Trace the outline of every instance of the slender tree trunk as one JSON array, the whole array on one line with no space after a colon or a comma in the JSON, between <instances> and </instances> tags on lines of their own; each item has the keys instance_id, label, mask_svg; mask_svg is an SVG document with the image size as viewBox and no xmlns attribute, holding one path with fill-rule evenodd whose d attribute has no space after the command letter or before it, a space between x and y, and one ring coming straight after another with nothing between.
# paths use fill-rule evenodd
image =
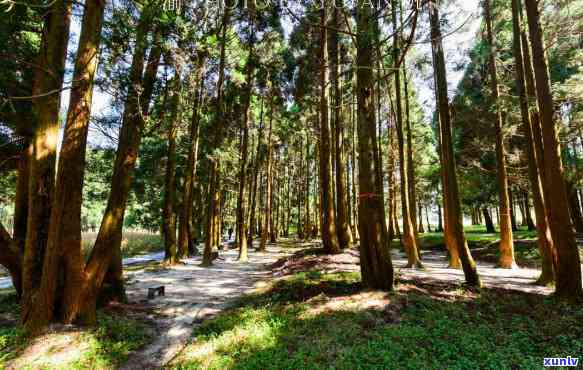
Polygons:
<instances>
[{"instance_id":1,"label":"slender tree trunk","mask_svg":"<svg viewBox=\"0 0 583 370\"><path fill-rule=\"evenodd\" d=\"M429 218L429 209L426 203L425 208L426 222L427 226L427 230L430 234L432 231L431 226Z\"/></svg>"},{"instance_id":2,"label":"slender tree trunk","mask_svg":"<svg viewBox=\"0 0 583 370\"><path fill-rule=\"evenodd\" d=\"M250 40L250 49L248 58L246 64L246 77L243 100L242 102L243 106L243 135L241 149L240 169L236 216L237 238L239 250L238 260L244 262L248 260L248 246L247 241L248 225L246 222L246 212L244 203L245 195L245 187L247 180L248 153L249 139L250 105L253 86L254 74L254 52L253 47L254 39Z\"/></svg>"},{"instance_id":3,"label":"slender tree trunk","mask_svg":"<svg viewBox=\"0 0 583 370\"><path fill-rule=\"evenodd\" d=\"M320 25L319 40L320 44L319 53L319 87L320 91L319 102L319 126L320 130L319 157L320 199L321 199L320 210L322 216L321 225L322 239L325 251L332 254L340 253L340 244L336 229L336 223L334 205L334 199L332 179L331 138L330 124L328 114L328 75L327 24L327 18L326 5L320 8Z\"/></svg>"},{"instance_id":4,"label":"slender tree trunk","mask_svg":"<svg viewBox=\"0 0 583 370\"><path fill-rule=\"evenodd\" d=\"M384 205L380 196L376 192L379 187L377 174L378 158L374 101L374 86L372 69L373 65L373 49L375 24L376 20L370 6L357 6L357 63L358 67L357 72L358 134L359 158L359 183L360 187L359 206L360 261L362 281L365 287L387 290L393 290L393 270L389 248L386 225L384 219Z\"/></svg>"},{"instance_id":5,"label":"slender tree trunk","mask_svg":"<svg viewBox=\"0 0 583 370\"><path fill-rule=\"evenodd\" d=\"M344 136L345 126L341 108L342 102L342 97L339 79L339 53L338 31L330 29L329 32L329 39L328 46L329 50L331 90L332 94L331 100L332 104L332 120L334 129L335 151L336 184L337 210L337 218L338 238L341 248L348 248L352 243L352 235L349 222L349 214L347 194L346 159ZM341 28L339 16L339 11L337 7L332 7L332 26L337 29Z\"/></svg>"},{"instance_id":6,"label":"slender tree trunk","mask_svg":"<svg viewBox=\"0 0 583 370\"><path fill-rule=\"evenodd\" d=\"M412 220L413 215L411 211L410 192L408 173L407 167L413 165L410 163L406 164L405 153L405 147L403 129L403 118L401 88L401 73L399 69L394 75L395 91L396 97L395 101L396 105L396 125L399 155L400 170L401 200L403 228L403 244L408 256L408 262L405 268L422 267L419 257L419 252L417 244L414 222ZM393 53L393 61L397 64L401 57L400 48L400 32L394 32ZM401 28L397 22L397 4L394 0L392 3L392 12L393 30ZM400 68L396 64L394 68Z\"/></svg>"},{"instance_id":7,"label":"slender tree trunk","mask_svg":"<svg viewBox=\"0 0 583 370\"><path fill-rule=\"evenodd\" d=\"M220 200L219 188L220 178L220 158L216 154L211 160L210 173L209 202L208 209L207 224L205 230L205 242L203 256L202 266L212 266L212 250L216 244L216 237L219 232L220 225L218 223L220 208L218 203ZM211 149L215 150L219 148L222 142L222 138L225 122L223 103L226 56L227 31L229 26L230 12L230 7L225 6L221 22L221 28L216 32L220 39L220 50L218 74L216 93L215 118L214 136L212 140Z\"/></svg>"},{"instance_id":8,"label":"slender tree trunk","mask_svg":"<svg viewBox=\"0 0 583 370\"><path fill-rule=\"evenodd\" d=\"M537 222L537 233L539 237L539 247L542 257L542 272L537 282L543 286L554 282L555 276L555 263L556 259L553 241L548 220L548 212L546 204L549 195L543 186L544 173L544 166L542 142L542 131L540 123L540 118L537 108L533 107L530 112L528 122L524 121L527 116L523 115L523 123L525 131L525 135L528 140L527 153L529 157L529 173ZM520 0L516 0L512 2L513 10L514 50L521 57L523 63L516 63L516 71L522 66L523 72L518 77L524 80L523 84L517 83L518 88L526 86L526 94L521 100L521 110L529 108L529 99L536 100L536 91L532 63L529 48L528 38L525 29L522 25L522 11ZM517 33L520 33L520 44L519 46ZM529 149L533 153L528 153Z\"/></svg>"},{"instance_id":9,"label":"slender tree trunk","mask_svg":"<svg viewBox=\"0 0 583 370\"><path fill-rule=\"evenodd\" d=\"M32 141L33 152L29 165L29 190L27 228L22 275L22 287L23 291L21 316L24 326L31 331L39 330L52 319L53 312L52 301L46 288L43 289L41 281L44 274L44 259L50 232L51 209L54 199L56 155L57 150L59 123L60 94L47 94L48 92L58 90L62 87L67 49L72 6L71 0L55 0L46 11L38 64L44 67L37 71L33 88L33 96L43 96L34 99L33 104L37 119L37 124ZM45 277L46 280L57 281L56 273ZM51 300L51 306L42 306L37 303ZM40 298L37 294L42 290Z\"/></svg>"},{"instance_id":10,"label":"slender tree trunk","mask_svg":"<svg viewBox=\"0 0 583 370\"><path fill-rule=\"evenodd\" d=\"M167 134L167 139L168 143L165 180L163 218L163 232L165 247L165 262L171 264L177 263L179 259L177 247L175 202L176 196L176 144L177 126L179 122L181 114L180 112L181 108L181 69L178 62L174 61L176 65L174 79L173 77L171 96L171 116L168 121Z\"/></svg>"},{"instance_id":11,"label":"slender tree trunk","mask_svg":"<svg viewBox=\"0 0 583 370\"><path fill-rule=\"evenodd\" d=\"M273 126L273 109L274 111L273 102L274 98L271 92L269 98L270 112L268 133L267 142L266 174L266 187L265 198L266 196L265 204L263 221L261 233L261 239L259 249L259 251L266 251L267 240L269 236L271 216L272 200L272 188L273 184L272 182L273 150L272 136Z\"/></svg>"},{"instance_id":12,"label":"slender tree trunk","mask_svg":"<svg viewBox=\"0 0 583 370\"><path fill-rule=\"evenodd\" d=\"M487 207L483 207L482 210L485 222L486 230L487 233L495 233L496 231L494 225L489 209Z\"/></svg>"},{"instance_id":13,"label":"slender tree trunk","mask_svg":"<svg viewBox=\"0 0 583 370\"><path fill-rule=\"evenodd\" d=\"M253 184L250 219L249 223L250 227L248 241L249 246L253 247L253 240L254 234L257 230L256 223L256 205L258 182L259 171L261 166L260 153L261 144L263 132L264 102L262 97L261 102L260 121L258 133L256 151L254 165L253 180Z\"/></svg>"},{"instance_id":14,"label":"slender tree trunk","mask_svg":"<svg viewBox=\"0 0 583 370\"><path fill-rule=\"evenodd\" d=\"M419 220L418 224L419 229L419 233L425 233L425 231L423 223L423 207L421 203L419 203L418 208Z\"/></svg>"},{"instance_id":15,"label":"slender tree trunk","mask_svg":"<svg viewBox=\"0 0 583 370\"><path fill-rule=\"evenodd\" d=\"M526 221L527 226L529 231L531 231L536 230L536 226L534 223L531 215L529 198L528 196L528 192L525 192L524 197L524 206Z\"/></svg>"},{"instance_id":16,"label":"slender tree trunk","mask_svg":"<svg viewBox=\"0 0 583 370\"><path fill-rule=\"evenodd\" d=\"M497 177L499 196L500 220L500 244L499 242L500 255L498 266L502 268L517 268L514 255L513 229L512 225L511 206L509 195L509 190L506 165L503 128L503 118L501 109L499 106L499 92L496 62L497 54L492 26L492 17L490 5L490 0L483 0L484 14L487 32L487 39L490 49L488 56L488 63L490 79L490 84L492 100L496 110L495 128L496 136L496 151Z\"/></svg>"},{"instance_id":17,"label":"slender tree trunk","mask_svg":"<svg viewBox=\"0 0 583 370\"><path fill-rule=\"evenodd\" d=\"M195 235L191 232L192 226L194 192L198 157L199 138L200 126L200 108L204 86L203 81L203 75L205 56L202 52L198 54L196 70L194 74L195 85L194 92L194 101L192 109L192 114L189 137L189 147L186 167L185 172L183 202L179 218L178 245L178 258L183 258L190 254L194 246L190 247Z\"/></svg>"},{"instance_id":18,"label":"slender tree trunk","mask_svg":"<svg viewBox=\"0 0 583 370\"><path fill-rule=\"evenodd\" d=\"M529 179L533 195L533 200L537 224L537 231L539 248L542 258L542 272L537 282L543 285L547 285L554 281L553 248L554 248L548 221L541 176L539 172L539 166L542 162L542 158L537 158L542 152L537 151L535 141L533 125L539 125L538 118L535 123L531 119L539 115L530 115L527 94L527 86L525 76L525 71L530 70L530 57L526 60L525 56L529 54L527 49L528 45L521 43L521 33L520 4L519 0L512 0L513 30L513 46L516 70L516 82L520 103L523 131L526 138L526 149L528 160ZM525 213L530 219L530 211L528 201L528 194L525 193ZM531 82L530 91L534 94L534 86ZM523 50L527 52L523 55Z\"/></svg>"},{"instance_id":19,"label":"slender tree trunk","mask_svg":"<svg viewBox=\"0 0 583 370\"><path fill-rule=\"evenodd\" d=\"M155 7L144 7L137 29L135 47L130 73L130 86L128 90L119 138L119 142L114 167L109 198L96 241L85 268L86 280L86 287L83 295L78 299L82 303L81 314L86 322L96 322L95 309L98 292L103 287L114 300L125 300L125 296L121 260L121 249L122 231L125 209L131 186L132 174L137 158L142 133L148 113L148 107L152 94L161 52L159 46L155 45L150 52L149 62L142 77L142 73L144 65L148 31L151 26L151 16L155 11Z\"/></svg>"},{"instance_id":20,"label":"slender tree trunk","mask_svg":"<svg viewBox=\"0 0 583 370\"><path fill-rule=\"evenodd\" d=\"M442 166L447 213L453 221L450 225L453 237L454 248L459 254L467 285L472 286L481 286L475 262L472 257L465 238L455 167L455 160L453 152L451 118L450 116L444 54L442 44L442 39L438 9L438 3L434 0L429 0L428 4L431 29L431 34L437 87L436 92L438 104L442 153Z\"/></svg>"},{"instance_id":21,"label":"slender tree trunk","mask_svg":"<svg viewBox=\"0 0 583 370\"><path fill-rule=\"evenodd\" d=\"M583 292L581 277L581 268L579 252L568 211L568 197L565 185L558 132L554 122L554 104L550 89L550 78L546 58L538 2L534 0L525 0L531 44L538 105L540 113L544 150L543 156L544 166L543 186L548 189L545 193L551 195L546 200L548 218L552 237L556 251L556 296L573 298L581 296Z\"/></svg>"}]
</instances>

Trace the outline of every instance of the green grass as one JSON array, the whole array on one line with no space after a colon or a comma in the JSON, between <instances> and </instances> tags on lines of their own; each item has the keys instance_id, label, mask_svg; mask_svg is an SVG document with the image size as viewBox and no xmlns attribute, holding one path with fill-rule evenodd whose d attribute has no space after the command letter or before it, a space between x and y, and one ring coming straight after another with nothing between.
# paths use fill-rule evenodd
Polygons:
<instances>
[{"instance_id":1,"label":"green grass","mask_svg":"<svg viewBox=\"0 0 583 370\"><path fill-rule=\"evenodd\" d=\"M479 261L490 262L494 263L498 261L499 257L498 241L500 240L500 236L498 232L494 233L487 233L485 227L481 225L475 226L468 226L464 228L466 239L474 257ZM513 232L515 243L515 257L519 266L540 267L540 262L541 258L536 241L537 238L536 231L529 231L521 226L518 231ZM422 250L445 250L444 239L443 233L437 233L433 232L419 234L419 244ZM399 240L394 241L396 247L400 246Z\"/></svg>"},{"instance_id":2,"label":"green grass","mask_svg":"<svg viewBox=\"0 0 583 370\"><path fill-rule=\"evenodd\" d=\"M156 252L164 250L163 241L160 235L133 231L124 231L121 246L122 258L129 257ZM94 244L98 233L83 233L83 249L86 254L90 251Z\"/></svg>"},{"instance_id":3,"label":"green grass","mask_svg":"<svg viewBox=\"0 0 583 370\"><path fill-rule=\"evenodd\" d=\"M396 369L541 368L545 357L572 355L579 358L583 352L583 308L559 305L549 299L529 294L485 289L480 293L468 293L456 286L400 285L396 291L388 295L383 307L371 309L360 309L357 304L366 300L357 294L360 288L358 274L335 274L301 273L274 284L263 291L242 300L239 307L223 313L195 330L192 343L184 350L172 366L178 369L321 369L327 368L352 369L387 368ZM316 309L331 300L347 302L333 309Z\"/></svg>"},{"instance_id":4,"label":"green grass","mask_svg":"<svg viewBox=\"0 0 583 370\"><path fill-rule=\"evenodd\" d=\"M30 368L65 369L110 369L126 362L129 354L150 341L152 336L147 323L141 320L110 312L99 311L98 316L98 323L96 327L70 331L57 331L43 336L40 340L46 343L36 356L31 357L34 363L28 364ZM10 321L1 322L0 329L0 369L4 369L8 361L16 360L26 352L29 351L35 340L25 336L24 331L17 325L20 308L15 294L2 294L0 298L0 321L5 317L9 317ZM50 357L71 349L73 354L64 356L65 360L56 364L49 363ZM73 332L72 339L62 339Z\"/></svg>"}]
</instances>

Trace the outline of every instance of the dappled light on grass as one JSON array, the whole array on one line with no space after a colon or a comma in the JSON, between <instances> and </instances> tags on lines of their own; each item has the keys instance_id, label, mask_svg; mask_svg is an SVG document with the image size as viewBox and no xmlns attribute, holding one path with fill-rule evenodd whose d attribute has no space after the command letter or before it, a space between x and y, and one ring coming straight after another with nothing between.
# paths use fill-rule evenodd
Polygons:
<instances>
[{"instance_id":1,"label":"dappled light on grass","mask_svg":"<svg viewBox=\"0 0 583 370\"><path fill-rule=\"evenodd\" d=\"M303 368L309 363L310 367L341 368L472 368L476 363L489 364L494 368L541 367L543 357L581 353L583 330L577 323L583 321L583 307L562 306L539 295L498 289L484 289L480 292L464 290L460 285L442 282L400 281L393 293L361 291L356 282L359 278L357 273L337 274L299 273L283 279L240 301L240 307L226 312L196 329L192 341L173 364L174 368L237 368L246 369L269 368ZM548 317L561 317L561 320L547 320Z\"/></svg>"}]
</instances>

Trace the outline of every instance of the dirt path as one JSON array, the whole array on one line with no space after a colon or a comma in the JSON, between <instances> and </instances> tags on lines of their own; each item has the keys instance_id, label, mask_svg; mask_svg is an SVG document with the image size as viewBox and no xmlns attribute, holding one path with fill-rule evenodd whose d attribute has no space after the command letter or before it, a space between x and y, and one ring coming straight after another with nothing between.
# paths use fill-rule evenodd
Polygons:
<instances>
[{"instance_id":1,"label":"dirt path","mask_svg":"<svg viewBox=\"0 0 583 370\"><path fill-rule=\"evenodd\" d=\"M433 281L460 283L464 282L463 270L448 269L448 261L444 251L422 251L424 269L415 269L405 268L407 261L405 254L399 250L392 250L392 261L396 277L406 280ZM514 269L497 269L493 263L478 261L477 265L479 274L485 287L499 288L546 295L551 294L554 290L553 288L533 285L540 273L539 269L525 267ZM357 249L351 249L341 254L332 256L328 255L317 255L295 256L273 272L276 277L308 269L331 273L346 271L360 271L359 262L359 254Z\"/></svg>"},{"instance_id":2,"label":"dirt path","mask_svg":"<svg viewBox=\"0 0 583 370\"><path fill-rule=\"evenodd\" d=\"M502 269L498 268L492 263L477 261L478 272L485 287L492 287L546 295L550 294L555 290L552 288L533 285L540 274L540 270L532 268ZM445 252L435 251L427 251L422 254L424 269L420 270L416 269L403 268L407 263L406 257L401 251L393 253L393 263L398 274L404 278L411 278L423 280L433 280L464 283L464 275L462 270L452 269L447 268L448 262Z\"/></svg>"},{"instance_id":3,"label":"dirt path","mask_svg":"<svg viewBox=\"0 0 583 370\"><path fill-rule=\"evenodd\" d=\"M126 287L130 302L137 302L153 309L156 314L151 317L156 323L155 341L132 355L123 368L132 369L159 368L169 362L183 347L191 335L194 325L228 307L237 298L253 289L259 281L269 278L268 266L284 256L291 255L300 248L305 248L307 244L284 242L274 245L270 245L265 253L250 251L248 263L237 263L237 250L226 250L220 253L221 259L214 261L214 265L209 268L200 267L201 257L186 259L183 264L171 268L154 271L138 271L125 273L129 279ZM165 285L165 296L147 300L148 288Z\"/></svg>"}]
</instances>

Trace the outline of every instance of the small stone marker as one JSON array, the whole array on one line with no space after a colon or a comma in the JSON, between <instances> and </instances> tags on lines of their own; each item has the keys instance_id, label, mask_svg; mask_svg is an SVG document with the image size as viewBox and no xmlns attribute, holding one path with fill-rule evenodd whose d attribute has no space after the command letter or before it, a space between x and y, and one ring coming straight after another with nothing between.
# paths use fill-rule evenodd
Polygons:
<instances>
[{"instance_id":1,"label":"small stone marker","mask_svg":"<svg viewBox=\"0 0 583 370\"><path fill-rule=\"evenodd\" d=\"M163 286L158 286L156 287L148 288L148 299L154 299L156 292L158 296L165 296L165 287Z\"/></svg>"}]
</instances>

